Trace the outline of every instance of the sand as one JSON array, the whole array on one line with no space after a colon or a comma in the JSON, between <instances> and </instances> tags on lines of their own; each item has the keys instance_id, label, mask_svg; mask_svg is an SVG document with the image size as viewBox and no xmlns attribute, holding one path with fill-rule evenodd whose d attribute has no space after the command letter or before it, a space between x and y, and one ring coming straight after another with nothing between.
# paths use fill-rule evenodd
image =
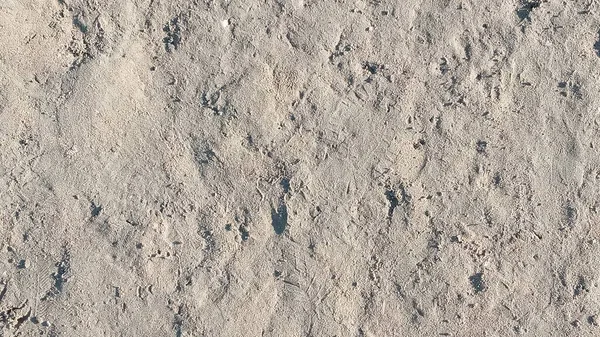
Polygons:
<instances>
[{"instance_id":1,"label":"sand","mask_svg":"<svg viewBox=\"0 0 600 337\"><path fill-rule=\"evenodd\" d=\"M263 1L251 0L1 0L0 9L0 336L600 336L599 242L600 174L599 137L600 119L600 5L594 1L318 0Z\"/></svg>"}]
</instances>

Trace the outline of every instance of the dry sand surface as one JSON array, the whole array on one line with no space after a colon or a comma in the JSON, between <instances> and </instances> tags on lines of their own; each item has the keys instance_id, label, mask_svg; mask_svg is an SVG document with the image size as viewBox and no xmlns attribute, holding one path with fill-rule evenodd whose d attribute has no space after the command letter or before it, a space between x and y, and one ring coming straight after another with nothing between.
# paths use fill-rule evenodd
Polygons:
<instances>
[{"instance_id":1,"label":"dry sand surface","mask_svg":"<svg viewBox=\"0 0 600 337\"><path fill-rule=\"evenodd\" d=\"M292 336L600 336L600 159L599 155L600 101L600 6L597 1L473 0L0 0L0 336Z\"/></svg>"}]
</instances>

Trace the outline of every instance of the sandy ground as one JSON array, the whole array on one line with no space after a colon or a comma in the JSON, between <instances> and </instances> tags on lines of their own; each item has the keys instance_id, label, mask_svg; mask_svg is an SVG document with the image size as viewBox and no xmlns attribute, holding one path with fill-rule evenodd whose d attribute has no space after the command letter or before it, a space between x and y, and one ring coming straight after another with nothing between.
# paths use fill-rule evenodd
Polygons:
<instances>
[{"instance_id":1,"label":"sandy ground","mask_svg":"<svg viewBox=\"0 0 600 337\"><path fill-rule=\"evenodd\" d=\"M596 1L317 0L269 1L247 0L1 0L0 9L0 330L4 336L600 336L599 222L600 8Z\"/></svg>"}]
</instances>

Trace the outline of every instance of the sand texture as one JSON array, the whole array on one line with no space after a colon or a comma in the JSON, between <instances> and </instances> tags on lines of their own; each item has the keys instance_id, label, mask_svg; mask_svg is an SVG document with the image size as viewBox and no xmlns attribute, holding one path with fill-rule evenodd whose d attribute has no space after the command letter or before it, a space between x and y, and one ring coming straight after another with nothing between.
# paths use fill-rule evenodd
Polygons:
<instances>
[{"instance_id":1,"label":"sand texture","mask_svg":"<svg viewBox=\"0 0 600 337\"><path fill-rule=\"evenodd\" d=\"M600 5L597 1L483 0L0 0L0 336L208 336L338 337L421 336L600 336L600 155Z\"/></svg>"}]
</instances>

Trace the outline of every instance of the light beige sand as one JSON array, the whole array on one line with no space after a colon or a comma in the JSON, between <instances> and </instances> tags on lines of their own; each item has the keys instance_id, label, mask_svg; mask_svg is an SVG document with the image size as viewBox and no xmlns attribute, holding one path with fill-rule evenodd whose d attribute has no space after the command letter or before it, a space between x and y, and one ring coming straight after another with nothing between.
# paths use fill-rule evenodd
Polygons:
<instances>
[{"instance_id":1,"label":"light beige sand","mask_svg":"<svg viewBox=\"0 0 600 337\"><path fill-rule=\"evenodd\" d=\"M0 9L0 328L5 336L600 336L599 239L600 176L599 137L600 107L600 5L594 1L318 0L265 1L247 0L1 0Z\"/></svg>"}]
</instances>

